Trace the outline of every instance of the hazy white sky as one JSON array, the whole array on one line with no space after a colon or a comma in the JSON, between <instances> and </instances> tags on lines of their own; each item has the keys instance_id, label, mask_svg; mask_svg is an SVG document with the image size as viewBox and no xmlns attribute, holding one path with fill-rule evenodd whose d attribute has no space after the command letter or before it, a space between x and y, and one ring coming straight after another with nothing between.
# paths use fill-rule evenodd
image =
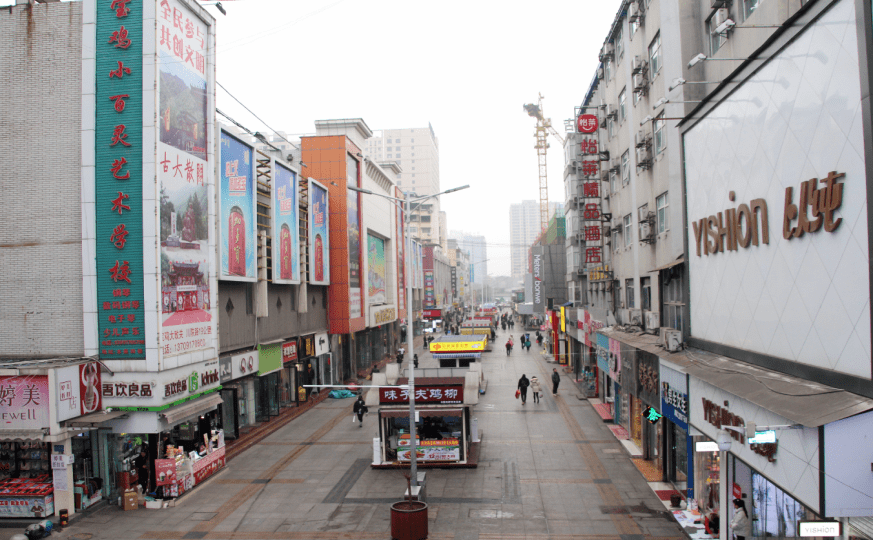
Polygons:
<instances>
[{"instance_id":1,"label":"hazy white sky","mask_svg":"<svg viewBox=\"0 0 873 540\"><path fill-rule=\"evenodd\" d=\"M559 132L581 102L596 70L597 55L621 1L453 1L432 2L389 0L232 0L223 2L227 15L221 15L215 7L206 8L217 18L217 77L219 82L275 129L295 133L313 133L316 119L362 117L373 130L427 126L430 121L440 141L441 185L444 189L470 183L471 189L442 197L442 208L448 212L448 229L483 234L489 243L489 275L509 274L509 204L539 197L534 131L535 121L522 110L523 103L536 101L539 91L545 96L545 111ZM563 201L563 149L553 140L549 161L549 200ZM219 88L218 107L251 130L267 129Z\"/></svg>"}]
</instances>

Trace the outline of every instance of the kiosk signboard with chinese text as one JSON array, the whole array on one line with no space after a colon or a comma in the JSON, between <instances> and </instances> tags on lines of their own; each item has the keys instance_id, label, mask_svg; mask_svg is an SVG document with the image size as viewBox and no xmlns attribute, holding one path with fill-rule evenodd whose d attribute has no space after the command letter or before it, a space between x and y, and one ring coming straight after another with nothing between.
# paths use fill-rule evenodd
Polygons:
<instances>
[{"instance_id":1,"label":"kiosk signboard with chinese text","mask_svg":"<svg viewBox=\"0 0 873 540\"><path fill-rule=\"evenodd\" d=\"M415 385L415 400L417 404L425 403L430 404L463 404L463 385L439 386L423 386ZM399 404L408 403L409 399L409 390L398 388L380 388L379 392L380 404Z\"/></svg>"}]
</instances>

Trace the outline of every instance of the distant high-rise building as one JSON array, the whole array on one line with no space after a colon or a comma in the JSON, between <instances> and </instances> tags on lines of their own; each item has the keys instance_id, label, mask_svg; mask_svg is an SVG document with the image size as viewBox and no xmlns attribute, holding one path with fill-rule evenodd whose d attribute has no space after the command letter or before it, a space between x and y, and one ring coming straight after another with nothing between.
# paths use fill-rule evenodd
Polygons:
<instances>
[{"instance_id":1,"label":"distant high-rise building","mask_svg":"<svg viewBox=\"0 0 873 540\"><path fill-rule=\"evenodd\" d=\"M473 283L484 283L488 268L487 264L488 256L485 236L475 235L460 231L452 231L449 235L450 238L457 240L458 247L471 255L469 259L472 270Z\"/></svg>"},{"instance_id":2,"label":"distant high-rise building","mask_svg":"<svg viewBox=\"0 0 873 540\"><path fill-rule=\"evenodd\" d=\"M538 201L530 200L525 200L520 203L510 204L510 239L511 275L515 278L522 278L528 271L528 250L542 231L540 221L540 206ZM550 219L556 213L563 216L563 204L558 202L549 202L548 214Z\"/></svg>"},{"instance_id":3,"label":"distant high-rise building","mask_svg":"<svg viewBox=\"0 0 873 540\"><path fill-rule=\"evenodd\" d=\"M377 132L364 143L364 156L377 163L393 162L400 166L401 172L396 174L395 181L402 191L419 195L431 195L441 192L439 168L439 141L434 132L432 127L429 123L427 127L418 128L386 129ZM442 223L439 198L434 198L423 203L411 216L410 229L414 237L419 238L424 243L446 246L445 234L440 233L446 229Z\"/></svg>"}]
</instances>

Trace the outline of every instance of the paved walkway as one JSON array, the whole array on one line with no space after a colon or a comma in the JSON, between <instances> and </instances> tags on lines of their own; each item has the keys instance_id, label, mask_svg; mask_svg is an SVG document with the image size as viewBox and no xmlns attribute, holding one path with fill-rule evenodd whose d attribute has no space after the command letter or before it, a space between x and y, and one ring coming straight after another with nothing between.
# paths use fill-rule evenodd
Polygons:
<instances>
[{"instance_id":1,"label":"paved walkway","mask_svg":"<svg viewBox=\"0 0 873 540\"><path fill-rule=\"evenodd\" d=\"M577 400L578 390L568 377L563 377L558 398L552 398L549 379L552 368L535 345L528 354L517 347L509 358L501 347L481 358L489 384L474 412L484 436L478 469L428 470L430 538L452 540L596 540L642 540L646 538L685 540L686 536L631 461L627 452L587 400ZM77 519L60 537L70 539L266 539L390 539L389 503L400 498L407 485L400 471L371 470L372 438L378 435L374 414L365 420L363 430L351 421L352 399L324 401L236 457L227 468L180 500L173 508L123 512L111 505ZM545 391L541 403L522 403L513 396L520 374L539 376ZM418 350L421 367L437 367L429 353ZM497 344L502 345L510 333L498 331Z\"/></svg>"}]
</instances>

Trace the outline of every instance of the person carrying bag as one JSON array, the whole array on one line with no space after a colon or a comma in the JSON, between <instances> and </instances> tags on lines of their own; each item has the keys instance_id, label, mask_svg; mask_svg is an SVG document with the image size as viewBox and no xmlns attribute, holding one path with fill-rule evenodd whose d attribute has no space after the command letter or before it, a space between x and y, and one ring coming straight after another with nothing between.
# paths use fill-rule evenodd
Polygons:
<instances>
[{"instance_id":1,"label":"person carrying bag","mask_svg":"<svg viewBox=\"0 0 873 540\"><path fill-rule=\"evenodd\" d=\"M364 414L368 413L368 407L365 405L363 397L359 395L357 400L354 405L353 410L353 423L356 418L360 429L362 426Z\"/></svg>"}]
</instances>

